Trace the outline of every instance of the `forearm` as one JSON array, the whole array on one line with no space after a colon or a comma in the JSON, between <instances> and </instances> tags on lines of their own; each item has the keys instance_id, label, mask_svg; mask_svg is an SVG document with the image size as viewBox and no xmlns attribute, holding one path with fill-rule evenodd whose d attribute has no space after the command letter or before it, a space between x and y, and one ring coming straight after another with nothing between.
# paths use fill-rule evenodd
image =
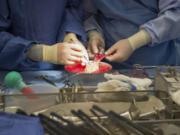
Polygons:
<instances>
[{"instance_id":1,"label":"forearm","mask_svg":"<svg viewBox=\"0 0 180 135\"><path fill-rule=\"evenodd\" d=\"M143 46L149 44L147 43L151 43L152 39L150 35L146 30L142 29L140 31L128 38L128 40L130 43L131 47L133 50L133 51Z\"/></svg>"},{"instance_id":2,"label":"forearm","mask_svg":"<svg viewBox=\"0 0 180 135\"><path fill-rule=\"evenodd\" d=\"M102 29L98 23L98 22L95 17L95 16L92 15L92 16L88 18L85 20L84 21L84 27L86 32L90 31L95 30L100 33L103 34L103 30Z\"/></svg>"},{"instance_id":3,"label":"forearm","mask_svg":"<svg viewBox=\"0 0 180 135\"><path fill-rule=\"evenodd\" d=\"M180 38L180 31L179 33L180 27L180 1L175 0L169 1L171 0L160 0L159 3L160 6L159 7L160 11L158 17L142 25L141 28L146 29L147 32L151 35L152 39L152 44L164 42L170 40L177 39L175 38Z\"/></svg>"},{"instance_id":4,"label":"forearm","mask_svg":"<svg viewBox=\"0 0 180 135\"><path fill-rule=\"evenodd\" d=\"M0 34L0 64L0 68L7 69L14 69L19 65L23 63L23 65L33 64L33 62L26 60L28 59L26 55L27 50L35 43L33 41L29 41L19 37L16 37L11 34L10 33L1 31Z\"/></svg>"},{"instance_id":5,"label":"forearm","mask_svg":"<svg viewBox=\"0 0 180 135\"><path fill-rule=\"evenodd\" d=\"M103 34L102 29L98 23L97 19L98 13L98 11L96 7L93 3L92 0L83 0L83 10L84 14L83 18L83 22L86 32L91 30L95 30L101 33L102 35L102 32Z\"/></svg>"},{"instance_id":6,"label":"forearm","mask_svg":"<svg viewBox=\"0 0 180 135\"><path fill-rule=\"evenodd\" d=\"M34 61L40 62L43 61L43 45L39 44L34 44L34 46L33 44L31 48L29 48L29 51L28 49L27 54L28 58Z\"/></svg>"},{"instance_id":7,"label":"forearm","mask_svg":"<svg viewBox=\"0 0 180 135\"><path fill-rule=\"evenodd\" d=\"M82 4L77 4L78 0L77 2L73 1L71 3L71 0L70 0L67 7L66 8L64 21L63 26L64 31L67 33L72 33L76 34L79 39L79 40L84 41L85 41L86 37L85 35L85 31L82 23Z\"/></svg>"},{"instance_id":8,"label":"forearm","mask_svg":"<svg viewBox=\"0 0 180 135\"><path fill-rule=\"evenodd\" d=\"M58 64L58 46L57 44L52 46L50 46L42 44L37 44L33 45L28 51L27 54L28 58L29 58L34 61L41 62L48 62L56 64Z\"/></svg>"}]
</instances>

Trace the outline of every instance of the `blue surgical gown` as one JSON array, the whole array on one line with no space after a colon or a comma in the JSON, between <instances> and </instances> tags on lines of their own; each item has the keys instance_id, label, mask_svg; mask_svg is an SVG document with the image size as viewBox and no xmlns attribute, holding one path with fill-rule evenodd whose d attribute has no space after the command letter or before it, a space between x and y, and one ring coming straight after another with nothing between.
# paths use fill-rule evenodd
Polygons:
<instances>
[{"instance_id":1,"label":"blue surgical gown","mask_svg":"<svg viewBox=\"0 0 180 135\"><path fill-rule=\"evenodd\" d=\"M61 66L55 65L49 63L43 62L34 62L28 59L26 55L27 50L31 47L32 44L43 44L52 45L58 42L61 42L66 32L71 32L75 33L79 36L80 40L85 41L85 34L83 26L81 24L82 11L81 8L81 0L0 0L0 70L20 70L18 71L26 70L40 70L61 68Z\"/></svg>"},{"instance_id":2,"label":"blue surgical gown","mask_svg":"<svg viewBox=\"0 0 180 135\"><path fill-rule=\"evenodd\" d=\"M127 38L132 35L139 31L139 29L143 28L147 30L150 34L152 38L152 43L145 46L141 48L136 50L132 55L125 63L127 65L139 64L144 65L180 65L180 5L180 0L140 0L141 2L139 4L138 0L92 0L94 4L98 10L98 14L97 19L103 31L106 42L106 47L108 48L118 41L122 39Z\"/></svg>"},{"instance_id":3,"label":"blue surgical gown","mask_svg":"<svg viewBox=\"0 0 180 135\"><path fill-rule=\"evenodd\" d=\"M3 112L0 112L0 135L44 135L44 131L39 119L39 118L34 117L30 117L16 114L12 114Z\"/></svg>"}]
</instances>

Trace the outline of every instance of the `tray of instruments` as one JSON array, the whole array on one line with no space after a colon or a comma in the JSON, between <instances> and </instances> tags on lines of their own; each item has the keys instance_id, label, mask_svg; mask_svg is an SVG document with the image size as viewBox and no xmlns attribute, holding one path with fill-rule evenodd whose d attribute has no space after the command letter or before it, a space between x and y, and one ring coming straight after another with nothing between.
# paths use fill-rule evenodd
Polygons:
<instances>
[{"instance_id":1,"label":"tray of instruments","mask_svg":"<svg viewBox=\"0 0 180 135\"><path fill-rule=\"evenodd\" d=\"M177 92L176 94L180 93L178 91L180 88L180 67L160 66L161 67L157 67L155 71L154 87L156 87L153 89L158 90L163 90L171 94L174 94L172 93ZM164 95L159 95L162 96Z\"/></svg>"},{"instance_id":2,"label":"tray of instruments","mask_svg":"<svg viewBox=\"0 0 180 135\"><path fill-rule=\"evenodd\" d=\"M164 91L155 91L151 90L145 91L130 91L108 92L94 92L95 87L83 87L84 90L79 91L75 91L76 88L62 88L59 93L53 93L30 95L15 94L9 95L2 95L0 98L0 107L5 111L15 112L17 109L21 109L29 113L39 112L47 110L52 107L53 108L57 108L54 106L61 106L61 108L69 106L69 110L70 109L76 106L77 108L79 107L83 108L84 107L90 108L93 104L100 104L106 108L112 109L116 110L116 109L122 112L130 107L132 103L136 104L141 108L148 108L148 106L151 110L155 110L159 108L160 110L164 110L166 108L166 104L163 103L172 103L168 106L173 106L172 102L169 102L170 98L166 92ZM158 98L154 95L159 95L159 93L163 93L163 95L167 94L167 96L168 97ZM153 106L149 107L150 103ZM63 110L68 110L67 108Z\"/></svg>"},{"instance_id":3,"label":"tray of instruments","mask_svg":"<svg viewBox=\"0 0 180 135\"><path fill-rule=\"evenodd\" d=\"M90 135L144 135L179 135L180 131L180 119L169 119L161 117L156 117L156 119L143 119L142 121L142 116L139 117L134 120L129 120L130 117L127 117L129 113L128 112L119 115L118 113L112 110L108 111L104 109L98 105L93 105L89 110L92 114L93 115L89 115L86 111L79 109L74 110L74 108L71 109L72 116L65 116L56 112L52 111L49 115L47 115L43 113L37 115L40 119L41 123L44 128L45 133L48 135L63 134L61 133L68 135L85 135L83 134ZM16 113L24 115L28 115L27 113L19 109ZM158 113L154 116L162 115Z\"/></svg>"},{"instance_id":4,"label":"tray of instruments","mask_svg":"<svg viewBox=\"0 0 180 135\"><path fill-rule=\"evenodd\" d=\"M74 126L73 131L75 127L78 131L83 128L85 132L87 128L87 124L91 124L88 131L95 131L99 134L96 126L100 126L106 131L101 131L102 134L110 131L109 135L114 135L123 132L123 135L127 135L123 129L133 130L131 131L136 134L136 130L138 130L147 134L151 132L145 129L154 129L155 132L158 129L162 129L163 134L158 131L153 133L154 135L158 134L166 135L166 129L168 129L167 134L171 128L175 133L179 133L180 115L180 111L179 107L175 104L168 101L172 98L164 91L155 91L151 90L147 91L130 91L108 92L94 92L93 90L94 88L87 87L87 88L84 87L85 90L75 92L70 90L73 88L65 88L61 89L59 93L47 94L25 95L1 95L1 104L5 112L21 113L27 115L34 114L39 116L46 131L49 130L47 125L51 124L59 122L59 119L57 122L57 117L60 116L64 123L59 124L69 131L68 129L71 128L73 122ZM114 95L121 95L119 99L113 100L110 98L104 100L103 97L111 97ZM94 106L101 108L100 112L96 111L95 113L93 110ZM162 95L159 93L163 93L163 97L156 97L156 95ZM101 100L97 100L97 97L101 97ZM92 127L91 127L93 123L97 125ZM126 122L128 119L133 121ZM90 88L92 91L88 92ZM132 96L128 97L127 94ZM124 116L127 120L123 119ZM56 120L53 123L52 120ZM55 131L53 128L52 132ZM56 125L54 125L56 129ZM60 129L57 130L60 131Z\"/></svg>"},{"instance_id":5,"label":"tray of instruments","mask_svg":"<svg viewBox=\"0 0 180 135\"><path fill-rule=\"evenodd\" d=\"M167 117L163 117L162 118L162 113L158 112L152 117L148 119L146 118L148 114L142 118L143 116L136 117L136 119L134 120L128 120L132 117L131 113L133 112L127 112L119 115L119 113L115 112L117 111L104 109L102 106L97 105L93 105L89 110L92 114L93 115L89 115L86 111L79 109L74 110L74 107L70 112L74 115L72 116L68 116L64 117L63 115L53 111L49 115L43 114L38 115L41 121L44 128L47 133L52 134L54 134L53 131L56 131L56 133L60 133L65 132L69 135L81 134L94 135L129 135L133 134L138 135L179 135L180 131L180 119L168 119ZM130 114L130 117L126 117ZM161 117L157 117L160 115Z\"/></svg>"}]
</instances>

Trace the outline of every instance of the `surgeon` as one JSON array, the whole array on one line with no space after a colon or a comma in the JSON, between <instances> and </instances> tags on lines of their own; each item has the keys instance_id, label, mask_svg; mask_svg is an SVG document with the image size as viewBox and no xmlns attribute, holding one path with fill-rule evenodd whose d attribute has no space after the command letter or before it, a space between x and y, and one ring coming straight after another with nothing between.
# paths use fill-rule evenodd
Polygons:
<instances>
[{"instance_id":1,"label":"surgeon","mask_svg":"<svg viewBox=\"0 0 180 135\"><path fill-rule=\"evenodd\" d=\"M92 56L96 53L101 53L105 52L107 56L106 59L111 62L116 62L121 63L125 65L130 66L134 64L149 65L180 65L180 0L86 0L83 5L86 14L85 23L86 30L88 34L89 39L88 48L90 56Z\"/></svg>"},{"instance_id":2,"label":"surgeon","mask_svg":"<svg viewBox=\"0 0 180 135\"><path fill-rule=\"evenodd\" d=\"M34 70L57 69L61 69L62 65L73 64L76 62L80 61L86 52L84 47L80 41L85 41L85 34L84 29L81 23L82 15L81 0L37 0L39 1L33 0L0 0L0 70L17 70L21 71L28 70Z\"/></svg>"}]
</instances>

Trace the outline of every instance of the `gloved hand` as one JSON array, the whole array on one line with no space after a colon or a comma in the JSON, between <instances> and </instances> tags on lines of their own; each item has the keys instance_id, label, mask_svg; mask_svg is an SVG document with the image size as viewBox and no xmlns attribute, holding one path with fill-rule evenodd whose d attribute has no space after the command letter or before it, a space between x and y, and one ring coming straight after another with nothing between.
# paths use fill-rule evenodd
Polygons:
<instances>
[{"instance_id":1,"label":"gloved hand","mask_svg":"<svg viewBox=\"0 0 180 135\"><path fill-rule=\"evenodd\" d=\"M65 37L64 38L63 42L70 42L74 41L75 42L79 42L78 38L77 38L76 34L72 33L67 33Z\"/></svg>"},{"instance_id":2,"label":"gloved hand","mask_svg":"<svg viewBox=\"0 0 180 135\"><path fill-rule=\"evenodd\" d=\"M105 49L105 43L102 35L100 35L102 34L98 32L95 30L91 30L93 31L89 31L88 34L89 41L88 42L88 54L90 58L93 58L96 53L98 53L103 54Z\"/></svg>"},{"instance_id":3,"label":"gloved hand","mask_svg":"<svg viewBox=\"0 0 180 135\"><path fill-rule=\"evenodd\" d=\"M62 43L62 45L58 45L58 63L61 64L67 65L74 64L77 62L80 62L81 60L84 56L84 54L85 48L79 44L67 43Z\"/></svg>"},{"instance_id":4,"label":"gloved hand","mask_svg":"<svg viewBox=\"0 0 180 135\"><path fill-rule=\"evenodd\" d=\"M107 55L106 59L109 61L118 62L122 62L128 59L129 57L133 52L133 50L131 46L129 41L126 39L122 40L119 41L109 49L107 51L105 54Z\"/></svg>"},{"instance_id":5,"label":"gloved hand","mask_svg":"<svg viewBox=\"0 0 180 135\"><path fill-rule=\"evenodd\" d=\"M83 58L83 53L82 53L84 49L82 46L70 43L58 43L56 44L51 46L45 45L40 44L34 45L28 50L27 55L31 60L38 61L49 62L55 64L65 64L63 65L74 64L76 62L82 61L81 60L82 56Z\"/></svg>"},{"instance_id":6,"label":"gloved hand","mask_svg":"<svg viewBox=\"0 0 180 135\"><path fill-rule=\"evenodd\" d=\"M126 39L121 40L114 44L111 48L107 50L105 54L107 55L106 59L109 61L118 62L123 62L127 60L135 50L147 44L148 43L150 43L152 39L151 38L150 34L145 30L141 29L143 30L141 30L137 33L130 37Z\"/></svg>"},{"instance_id":7,"label":"gloved hand","mask_svg":"<svg viewBox=\"0 0 180 135\"><path fill-rule=\"evenodd\" d=\"M84 64L88 63L89 59L87 51L83 44L79 41L76 35L77 34L71 33L67 33L65 37L64 38L63 42L66 42L75 44L83 49L81 50L83 51L81 51L83 55L83 57L81 59L82 63Z\"/></svg>"}]
</instances>

